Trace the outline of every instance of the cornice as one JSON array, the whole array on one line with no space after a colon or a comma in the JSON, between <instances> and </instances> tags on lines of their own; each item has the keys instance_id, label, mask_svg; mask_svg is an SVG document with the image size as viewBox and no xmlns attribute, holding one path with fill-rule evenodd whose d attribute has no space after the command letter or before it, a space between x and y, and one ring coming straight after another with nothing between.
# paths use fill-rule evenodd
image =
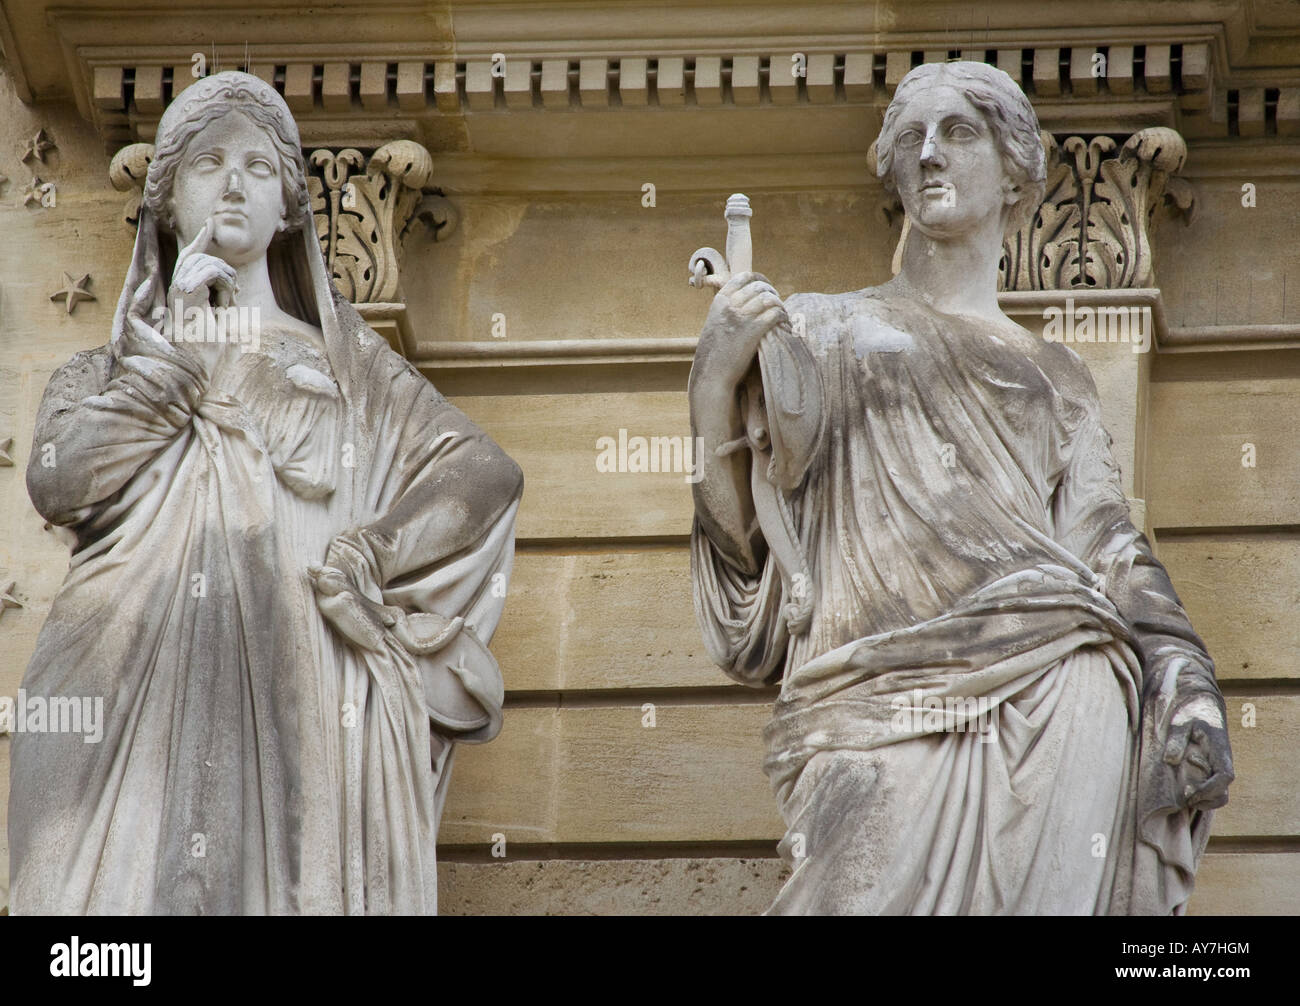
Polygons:
<instances>
[{"instance_id":1,"label":"cornice","mask_svg":"<svg viewBox=\"0 0 1300 1006\"><path fill-rule=\"evenodd\" d=\"M1300 20L1268 8L1264 22L1252 1L1194 0L1164 6L1102 0L1086 5L995 0L979 7L979 19L955 17L953 5L923 0L900 3L820 2L801 4L722 0L699 4L657 2L355 3L299 8L280 0L258 5L147 0L131 5L92 0L73 8L29 0L0 0L0 31L17 83L38 100L71 98L113 151L130 141L151 139L161 109L187 81L196 51L220 67L247 66L285 91L308 145L376 146L395 138L417 139L434 152L467 151L498 157L725 155L772 153L781 141L811 153L865 151L898 80L913 64L958 56L994 61L1022 81L1047 129L1062 132L1130 132L1153 125L1174 127L1190 140L1300 134ZM1098 49L1109 59L1105 77L1092 77L1091 58ZM792 54L806 57L806 77L790 76ZM1288 58L1271 65L1259 59L1260 46ZM22 13L7 40L5 11ZM33 23L43 17L46 34L34 33Z\"/></svg>"}]
</instances>

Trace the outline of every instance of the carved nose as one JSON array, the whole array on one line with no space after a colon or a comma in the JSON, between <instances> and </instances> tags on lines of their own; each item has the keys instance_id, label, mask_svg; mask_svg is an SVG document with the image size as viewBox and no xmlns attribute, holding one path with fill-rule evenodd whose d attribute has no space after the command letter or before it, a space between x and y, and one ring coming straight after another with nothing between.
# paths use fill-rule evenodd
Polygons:
<instances>
[{"instance_id":1,"label":"carved nose","mask_svg":"<svg viewBox=\"0 0 1300 1006\"><path fill-rule=\"evenodd\" d=\"M927 133L926 137L921 150L920 161L923 165L938 164L942 164L942 156L939 151L936 141L936 136L932 133Z\"/></svg>"},{"instance_id":2,"label":"carved nose","mask_svg":"<svg viewBox=\"0 0 1300 1006\"><path fill-rule=\"evenodd\" d=\"M232 194L242 193L242 184L237 171L232 171L229 176L226 192Z\"/></svg>"}]
</instances>

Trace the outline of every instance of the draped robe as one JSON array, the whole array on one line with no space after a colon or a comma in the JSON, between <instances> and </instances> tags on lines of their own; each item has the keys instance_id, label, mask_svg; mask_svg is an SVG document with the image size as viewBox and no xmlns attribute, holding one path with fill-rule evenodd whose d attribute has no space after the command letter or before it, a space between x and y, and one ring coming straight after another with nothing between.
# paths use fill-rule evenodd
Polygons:
<instances>
[{"instance_id":1,"label":"draped robe","mask_svg":"<svg viewBox=\"0 0 1300 1006\"><path fill-rule=\"evenodd\" d=\"M487 644L499 619L513 555L513 526L522 480L516 464L366 324L328 282L313 232L292 236L310 269L327 352L285 332L263 331L261 353L225 349L192 416L179 407L188 377L165 359L139 356L123 367L115 344L79 355L53 375L39 412L29 484L38 511L76 537L70 572L56 597L22 684L29 695L104 696L104 736L96 745L76 734L20 733L13 738L9 825L14 913L433 913L436 909L435 840L455 740L489 741L500 728L503 684ZM446 649L413 654L388 630L378 654L349 646L319 612L306 565L324 562L331 542L343 543L356 584L373 601L466 621ZM441 542L451 525L471 526L474 545L449 554ZM141 236L131 284L158 265ZM53 444L57 466L41 468L42 444Z\"/></svg>"},{"instance_id":2,"label":"draped robe","mask_svg":"<svg viewBox=\"0 0 1300 1006\"><path fill-rule=\"evenodd\" d=\"M824 429L788 502L814 583L811 625L792 639L782 612L788 600L771 550L755 575L739 568L714 545L697 519L691 538L697 616L711 655L733 679L756 686L782 678L781 693L768 729L766 768L788 828L780 852L794 870L772 913L1167 913L1183 910L1208 833L1210 814L1178 808L1173 770L1161 761L1171 716L1189 695L1218 695L1211 662L1144 536L1133 527L1092 379L1077 354L1018 329L941 314L886 287L842 295L794 295L785 306L805 324L783 359L821 389ZM779 439L783 413L777 406L790 392L768 379L765 394L773 441L814 444L796 429Z\"/></svg>"}]
</instances>

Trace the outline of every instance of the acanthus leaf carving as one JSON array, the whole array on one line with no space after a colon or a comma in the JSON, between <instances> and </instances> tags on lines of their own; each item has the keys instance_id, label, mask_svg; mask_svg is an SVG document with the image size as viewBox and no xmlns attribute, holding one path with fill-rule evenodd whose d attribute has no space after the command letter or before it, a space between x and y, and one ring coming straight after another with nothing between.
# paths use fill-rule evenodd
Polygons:
<instances>
[{"instance_id":1,"label":"acanthus leaf carving","mask_svg":"<svg viewBox=\"0 0 1300 1006\"><path fill-rule=\"evenodd\" d=\"M1000 264L999 287L1004 290L1053 288L1061 284L1063 276L1077 268L1080 252L1079 224L1080 209L1075 200L1075 174L1069 163L1063 160L1060 148L1049 132L1042 136L1047 158L1047 175L1044 198L1037 213L1028 224L1006 238Z\"/></svg>"},{"instance_id":2,"label":"acanthus leaf carving","mask_svg":"<svg viewBox=\"0 0 1300 1006\"><path fill-rule=\"evenodd\" d=\"M1070 136L1058 145L1050 135L1043 136L1048 155L1048 175L1045 199L1035 217L1004 241L999 287L1004 290L1027 290L1146 287L1155 283L1150 227L1155 208L1165 202L1189 218L1195 199L1189 182L1175 176L1186 160L1186 144L1177 132L1165 127L1152 127L1133 134L1121 145L1109 136Z\"/></svg>"},{"instance_id":3,"label":"acanthus leaf carving","mask_svg":"<svg viewBox=\"0 0 1300 1006\"><path fill-rule=\"evenodd\" d=\"M399 140L380 147L367 159L358 149L348 148L337 152L322 148L311 152L308 162L314 170L308 179L313 211L317 217L317 232L335 283L352 303L390 303L399 299L401 244L410 224L417 219L428 219L435 231L435 239L443 238L449 216L441 192L426 189L433 172L432 158L426 149L413 141Z\"/></svg>"}]
</instances>

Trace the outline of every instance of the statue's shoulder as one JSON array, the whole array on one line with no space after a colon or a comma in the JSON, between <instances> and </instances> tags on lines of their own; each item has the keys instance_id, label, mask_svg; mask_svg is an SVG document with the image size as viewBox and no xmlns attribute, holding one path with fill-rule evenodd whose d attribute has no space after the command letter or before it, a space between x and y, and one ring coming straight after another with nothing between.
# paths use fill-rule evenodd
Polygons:
<instances>
[{"instance_id":1,"label":"statue's shoulder","mask_svg":"<svg viewBox=\"0 0 1300 1006\"><path fill-rule=\"evenodd\" d=\"M1035 361L1043 372L1052 382L1057 391L1067 398L1088 402L1098 400L1098 394L1094 377L1087 365L1077 352L1062 343L1033 337L1035 348Z\"/></svg>"},{"instance_id":2,"label":"statue's shoulder","mask_svg":"<svg viewBox=\"0 0 1300 1006\"><path fill-rule=\"evenodd\" d=\"M338 295L335 302L337 316L346 337L354 348L353 356L361 371L387 394L406 391L410 386L425 395L431 395L439 402L446 401L429 379L422 374L409 360L393 349L387 339L374 330L346 299Z\"/></svg>"},{"instance_id":3,"label":"statue's shoulder","mask_svg":"<svg viewBox=\"0 0 1300 1006\"><path fill-rule=\"evenodd\" d=\"M809 338L830 338L845 327L853 328L874 322L889 326L895 318L900 305L893 302L899 299L883 287L872 287L861 290L836 294L804 293L791 294L784 302L796 332L805 332Z\"/></svg>"},{"instance_id":4,"label":"statue's shoulder","mask_svg":"<svg viewBox=\"0 0 1300 1006\"><path fill-rule=\"evenodd\" d=\"M112 351L110 343L105 344L75 353L59 370L63 371L78 372L85 371L106 372L111 367L112 359Z\"/></svg>"}]
</instances>

